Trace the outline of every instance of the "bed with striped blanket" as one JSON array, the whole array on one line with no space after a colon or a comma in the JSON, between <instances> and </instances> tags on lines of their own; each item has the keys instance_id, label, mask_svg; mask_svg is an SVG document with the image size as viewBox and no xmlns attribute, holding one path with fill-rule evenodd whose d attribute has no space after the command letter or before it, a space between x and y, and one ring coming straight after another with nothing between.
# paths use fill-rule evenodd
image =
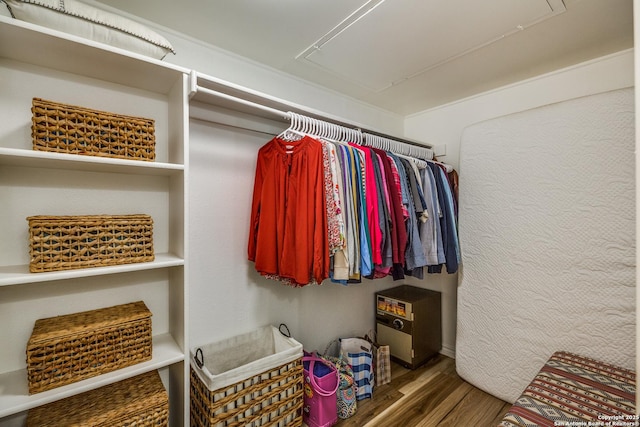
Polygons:
<instances>
[{"instance_id":1,"label":"bed with striped blanket","mask_svg":"<svg viewBox=\"0 0 640 427\"><path fill-rule=\"evenodd\" d=\"M593 359L567 352L560 351L553 354L509 410L498 427L525 427L590 426L640 426L640 422L635 414L636 372Z\"/></svg>"}]
</instances>

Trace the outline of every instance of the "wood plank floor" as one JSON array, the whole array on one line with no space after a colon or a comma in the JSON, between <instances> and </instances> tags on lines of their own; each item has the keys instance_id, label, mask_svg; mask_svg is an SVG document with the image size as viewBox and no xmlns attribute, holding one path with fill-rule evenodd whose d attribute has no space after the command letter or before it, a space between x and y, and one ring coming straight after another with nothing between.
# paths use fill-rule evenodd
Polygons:
<instances>
[{"instance_id":1,"label":"wood plank floor","mask_svg":"<svg viewBox=\"0 0 640 427\"><path fill-rule=\"evenodd\" d=\"M486 393L467 383L458 376L455 369L455 360L439 354L426 364L415 370L409 370L392 362L392 380L390 384L374 388L374 398L358 401L358 413L346 420L340 420L336 426L341 427L428 427L436 426L479 427L497 426L511 405Z\"/></svg>"}]
</instances>

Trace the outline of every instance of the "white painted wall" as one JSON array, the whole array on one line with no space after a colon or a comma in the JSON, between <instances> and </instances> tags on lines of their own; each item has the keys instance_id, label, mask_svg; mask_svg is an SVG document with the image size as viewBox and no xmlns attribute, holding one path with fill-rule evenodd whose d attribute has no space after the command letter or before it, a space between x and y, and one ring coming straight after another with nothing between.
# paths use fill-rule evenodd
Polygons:
<instances>
[{"instance_id":1,"label":"white painted wall","mask_svg":"<svg viewBox=\"0 0 640 427\"><path fill-rule=\"evenodd\" d=\"M634 86L634 57L633 50L627 50L548 74L543 75L406 117L405 122L405 137L426 141L446 148L446 156L440 158L458 169L461 136L464 129L469 125L493 118L574 98L621 88ZM447 351L455 349L457 277L441 275L435 279L429 280L423 286L443 293L443 342ZM464 174L464 170L459 170L459 174ZM460 244L464 251L464 242Z\"/></svg>"},{"instance_id":2,"label":"white painted wall","mask_svg":"<svg viewBox=\"0 0 640 427\"><path fill-rule=\"evenodd\" d=\"M268 140L269 136L256 132L241 130L204 121L191 119L190 124L190 215L189 219L190 295L190 344L192 348L253 330L263 325L286 323L294 334L298 331L299 300L297 290L282 286L269 286L256 272L247 260L248 231L256 155L258 148Z\"/></svg>"}]
</instances>

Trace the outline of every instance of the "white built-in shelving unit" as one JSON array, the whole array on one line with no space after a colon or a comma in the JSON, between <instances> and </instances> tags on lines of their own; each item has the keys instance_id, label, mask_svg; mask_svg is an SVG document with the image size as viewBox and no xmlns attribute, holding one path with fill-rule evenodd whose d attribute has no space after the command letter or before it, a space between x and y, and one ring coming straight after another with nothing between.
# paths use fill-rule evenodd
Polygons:
<instances>
[{"instance_id":1,"label":"white built-in shelving unit","mask_svg":"<svg viewBox=\"0 0 640 427\"><path fill-rule=\"evenodd\" d=\"M158 368L169 395L171 426L188 425L188 304L187 255L188 95L189 70L76 37L0 16L0 326L0 427L21 425L29 409ZM36 319L127 303L142 299L152 312L153 358L149 361L35 395L28 395L26 375L26 345ZM155 262L44 273L28 273L28 215L128 214L147 213L154 219ZM156 127L156 161L151 162L71 155L33 151L31 139L31 102L34 97L106 111L154 119Z\"/></svg>"}]
</instances>

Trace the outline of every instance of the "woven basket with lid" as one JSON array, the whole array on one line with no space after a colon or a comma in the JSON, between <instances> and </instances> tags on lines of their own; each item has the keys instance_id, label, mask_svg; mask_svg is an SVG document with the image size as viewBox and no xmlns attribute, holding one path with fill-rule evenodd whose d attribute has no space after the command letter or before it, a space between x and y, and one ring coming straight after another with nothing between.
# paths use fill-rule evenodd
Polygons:
<instances>
[{"instance_id":1,"label":"woven basket with lid","mask_svg":"<svg viewBox=\"0 0 640 427\"><path fill-rule=\"evenodd\" d=\"M26 351L27 361L27 374L29 393L34 394L152 359L152 349L151 313L142 301L105 308L36 320Z\"/></svg>"}]
</instances>

